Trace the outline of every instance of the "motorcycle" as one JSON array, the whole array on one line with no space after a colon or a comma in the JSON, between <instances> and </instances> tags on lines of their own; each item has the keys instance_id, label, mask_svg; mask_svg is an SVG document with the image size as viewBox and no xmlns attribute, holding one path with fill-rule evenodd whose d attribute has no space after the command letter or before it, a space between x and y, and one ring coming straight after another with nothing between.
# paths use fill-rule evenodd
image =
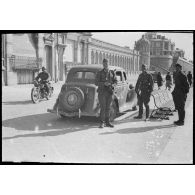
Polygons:
<instances>
[{"instance_id":1,"label":"motorcycle","mask_svg":"<svg viewBox=\"0 0 195 195\"><path fill-rule=\"evenodd\" d=\"M41 81L34 80L34 86L31 91L31 98L33 102L34 103L36 104L37 103L42 99L46 98L48 100L50 99L53 93L54 88L52 87L50 82L47 83L49 88L49 92L48 94L45 86L45 83Z\"/></svg>"}]
</instances>

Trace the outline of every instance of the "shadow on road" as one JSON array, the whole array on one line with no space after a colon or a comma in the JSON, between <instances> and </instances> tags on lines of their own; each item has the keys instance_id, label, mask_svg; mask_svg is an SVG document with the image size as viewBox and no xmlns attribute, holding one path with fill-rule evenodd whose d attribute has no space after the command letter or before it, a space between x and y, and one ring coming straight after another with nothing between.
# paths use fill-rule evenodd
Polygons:
<instances>
[{"instance_id":1,"label":"shadow on road","mask_svg":"<svg viewBox=\"0 0 195 195\"><path fill-rule=\"evenodd\" d=\"M25 101L12 101L6 102L2 102L3 105L21 105L32 104L32 101L31 100L27 100Z\"/></svg>"},{"instance_id":2,"label":"shadow on road","mask_svg":"<svg viewBox=\"0 0 195 195\"><path fill-rule=\"evenodd\" d=\"M99 134L101 135L116 134L114 133L123 134L137 133L141 133L154 130L159 129L167 128L176 127L174 124L169 124L167 125L162 125L154 126L138 127L128 128L120 129L116 131L112 132L106 132Z\"/></svg>"},{"instance_id":3,"label":"shadow on road","mask_svg":"<svg viewBox=\"0 0 195 195\"><path fill-rule=\"evenodd\" d=\"M15 118L2 121L2 127L13 128L16 130L31 131L35 132L31 134L28 134L18 135L11 137L5 137L2 139L10 139L22 137L27 137L46 136L55 136L64 134L68 133L82 130L86 130L90 128L97 127L97 120L92 117L75 118L69 119L71 118L57 118L52 115L53 114L47 113L42 113L44 114L39 114ZM42 132L45 130L53 130L50 132Z\"/></svg>"}]
</instances>

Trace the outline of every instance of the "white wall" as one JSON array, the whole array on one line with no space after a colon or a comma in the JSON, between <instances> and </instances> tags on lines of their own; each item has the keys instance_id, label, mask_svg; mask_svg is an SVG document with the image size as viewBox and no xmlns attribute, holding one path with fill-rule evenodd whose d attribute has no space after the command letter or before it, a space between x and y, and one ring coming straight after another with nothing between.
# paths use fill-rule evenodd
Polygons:
<instances>
[{"instance_id":1,"label":"white wall","mask_svg":"<svg viewBox=\"0 0 195 195\"><path fill-rule=\"evenodd\" d=\"M67 40L67 44L64 54L63 58L63 62L66 62L64 61L69 62L73 62L74 60L74 42L69 40Z\"/></svg>"},{"instance_id":2,"label":"white wall","mask_svg":"<svg viewBox=\"0 0 195 195\"><path fill-rule=\"evenodd\" d=\"M32 45L29 39L28 34L13 34L13 54L16 55L21 56L36 57L36 53L35 50Z\"/></svg>"}]
</instances>

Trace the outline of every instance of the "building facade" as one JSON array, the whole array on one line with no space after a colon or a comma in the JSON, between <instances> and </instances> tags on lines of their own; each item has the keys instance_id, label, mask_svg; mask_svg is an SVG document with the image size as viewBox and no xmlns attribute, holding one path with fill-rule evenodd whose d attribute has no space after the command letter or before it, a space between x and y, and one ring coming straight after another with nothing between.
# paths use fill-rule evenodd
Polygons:
<instances>
[{"instance_id":1,"label":"building facade","mask_svg":"<svg viewBox=\"0 0 195 195\"><path fill-rule=\"evenodd\" d=\"M110 65L122 66L128 73L139 73L140 56L139 52L126 47L122 47L92 38L92 34L87 32L69 33L61 33L49 33L15 34L6 34L2 35L2 84L4 85L27 84L33 83L34 78L38 73L41 67L45 67L50 74L52 82L64 81L68 70L73 66L83 64L102 64L102 59L107 58Z\"/></svg>"},{"instance_id":2,"label":"building facade","mask_svg":"<svg viewBox=\"0 0 195 195\"><path fill-rule=\"evenodd\" d=\"M112 44L105 42L92 38L90 38L88 44L88 63L91 64L102 64L102 60L105 58L109 60L108 61L109 65L115 66L119 66L125 69L127 73L135 73L139 71L139 65L140 55L138 51L130 49L129 47L122 47Z\"/></svg>"},{"instance_id":3,"label":"building facade","mask_svg":"<svg viewBox=\"0 0 195 195\"><path fill-rule=\"evenodd\" d=\"M149 51L150 55L150 70L159 71L163 72L164 73L167 71L165 70L169 70L172 64L174 52L175 50L175 43L171 42L171 40L166 38L165 36L157 35L157 33L152 32L148 32L143 36L149 41L150 47ZM142 41L140 40L137 42L139 43ZM137 48L138 50L139 52L139 48Z\"/></svg>"},{"instance_id":4,"label":"building facade","mask_svg":"<svg viewBox=\"0 0 195 195\"><path fill-rule=\"evenodd\" d=\"M147 38L143 35L141 39L135 42L135 47L134 45L135 50L139 51L140 55L139 66L139 70L141 70L141 65L144 64L147 66L147 69L150 69L150 43L148 39L145 39Z\"/></svg>"}]
</instances>

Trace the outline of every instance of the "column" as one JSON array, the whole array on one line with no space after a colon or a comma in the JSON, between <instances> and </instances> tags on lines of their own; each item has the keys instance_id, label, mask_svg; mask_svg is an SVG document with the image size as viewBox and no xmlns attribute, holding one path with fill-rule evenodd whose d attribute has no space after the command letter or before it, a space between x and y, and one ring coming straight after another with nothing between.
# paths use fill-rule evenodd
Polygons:
<instances>
[{"instance_id":1,"label":"column","mask_svg":"<svg viewBox=\"0 0 195 195\"><path fill-rule=\"evenodd\" d=\"M8 34L6 35L7 37L7 43L6 41L7 47L7 60L6 58L7 64L6 63L7 67L7 85L16 85L17 83L17 72L14 72L12 69L10 62L10 58L13 54L13 43L14 39L13 38L13 34Z\"/></svg>"},{"instance_id":2,"label":"column","mask_svg":"<svg viewBox=\"0 0 195 195\"><path fill-rule=\"evenodd\" d=\"M40 56L38 57L42 59L42 65L46 65L46 61L45 50L44 46L45 47L43 39L44 35L43 33L39 33L38 36L39 36L38 41L39 50L37 51L39 51L38 55Z\"/></svg>"},{"instance_id":3,"label":"column","mask_svg":"<svg viewBox=\"0 0 195 195\"><path fill-rule=\"evenodd\" d=\"M78 58L77 60L78 56L78 41L74 41L74 63L77 64L78 62Z\"/></svg>"}]
</instances>

